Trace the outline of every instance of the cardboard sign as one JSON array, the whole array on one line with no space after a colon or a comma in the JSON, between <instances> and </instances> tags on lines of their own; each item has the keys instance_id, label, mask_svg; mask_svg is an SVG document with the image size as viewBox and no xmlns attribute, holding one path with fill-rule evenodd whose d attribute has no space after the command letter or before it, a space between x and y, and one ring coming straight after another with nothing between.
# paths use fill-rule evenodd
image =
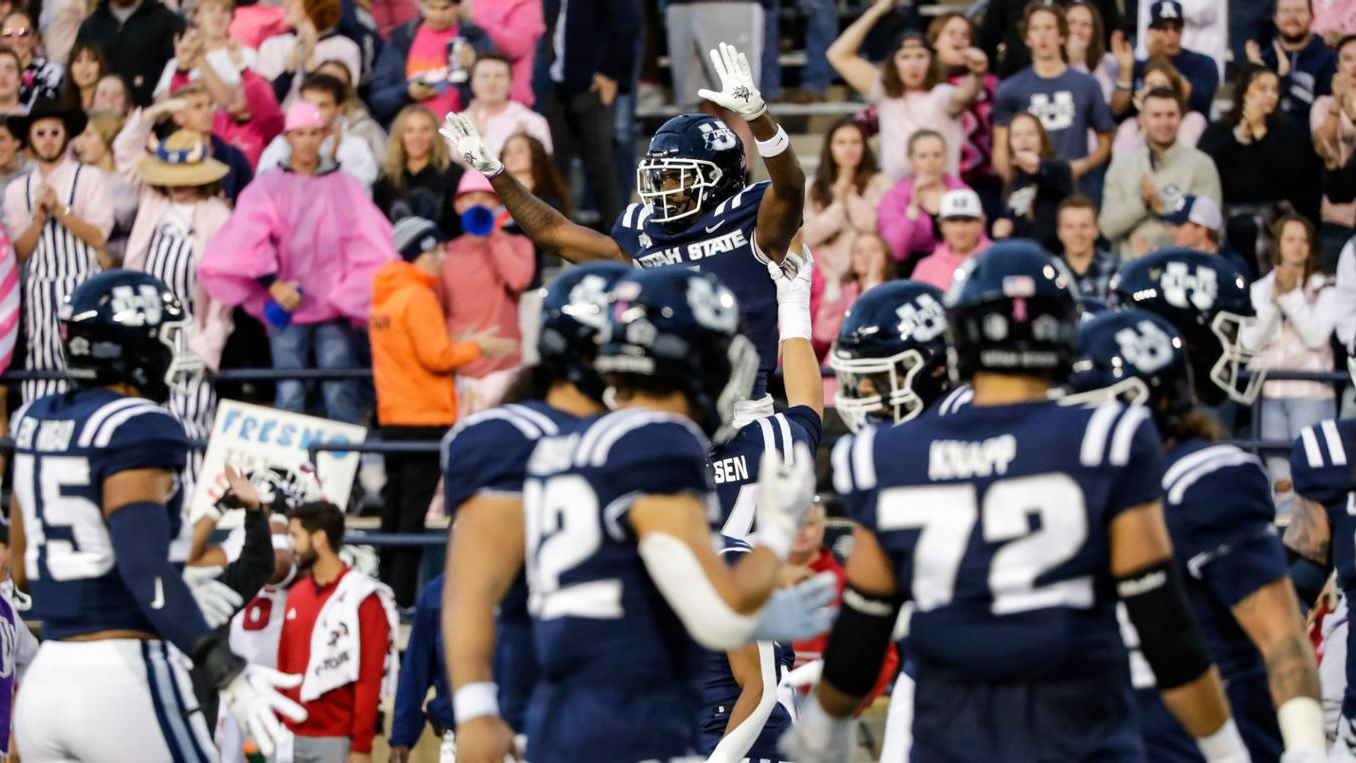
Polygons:
<instances>
[{"instance_id":1,"label":"cardboard sign","mask_svg":"<svg viewBox=\"0 0 1356 763\"><path fill-rule=\"evenodd\" d=\"M308 446L314 443L362 443L368 431L361 426L229 400L221 400L218 405L212 431L195 491L188 509L188 517L197 518L212 507L229 486L223 470L227 464L247 474L269 467L288 469L297 467L309 461ZM359 453L351 451L319 451L316 460L316 472L324 499L345 509L359 464ZM242 522L241 512L233 511L226 514L217 527L229 530Z\"/></svg>"}]
</instances>

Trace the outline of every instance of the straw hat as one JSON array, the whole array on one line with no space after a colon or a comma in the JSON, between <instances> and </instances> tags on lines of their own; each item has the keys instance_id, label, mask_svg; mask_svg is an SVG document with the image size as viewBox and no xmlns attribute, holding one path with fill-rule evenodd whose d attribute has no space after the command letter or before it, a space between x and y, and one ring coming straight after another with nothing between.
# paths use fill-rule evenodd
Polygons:
<instances>
[{"instance_id":1,"label":"straw hat","mask_svg":"<svg viewBox=\"0 0 1356 763\"><path fill-rule=\"evenodd\" d=\"M142 181L152 186L202 186L221 180L230 171L227 165L209 156L210 143L199 133L191 130L179 129L161 142L152 137L148 149L150 154L138 164L138 173Z\"/></svg>"}]
</instances>

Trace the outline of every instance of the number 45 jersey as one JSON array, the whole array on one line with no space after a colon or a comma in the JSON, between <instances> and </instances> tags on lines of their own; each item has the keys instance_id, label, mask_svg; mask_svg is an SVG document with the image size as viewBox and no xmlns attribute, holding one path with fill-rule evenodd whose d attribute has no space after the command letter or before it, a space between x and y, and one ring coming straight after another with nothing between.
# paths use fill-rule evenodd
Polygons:
<instances>
[{"instance_id":1,"label":"number 45 jersey","mask_svg":"<svg viewBox=\"0 0 1356 763\"><path fill-rule=\"evenodd\" d=\"M1111 676L1128 691L1127 655L1117 626L1115 593L1110 572L1108 528L1119 512L1160 498L1161 442L1146 409L1112 402L1091 409L1042 401L999 406L965 406L944 417L933 407L912 421L888 429L868 429L839 443L832 454L835 484L853 518L874 534L896 570L897 590L917 605L909 626L908 650L918 667L919 697L929 675L946 675L961 683L1031 682L1098 674Z\"/></svg>"},{"instance_id":2,"label":"number 45 jersey","mask_svg":"<svg viewBox=\"0 0 1356 763\"><path fill-rule=\"evenodd\" d=\"M146 399L122 396L97 387L43 397L18 410L10 425L15 439L14 494L22 509L26 547L23 561L33 600L31 615L44 622L44 638L59 639L108 629L125 629L155 632L120 577L103 512L102 484L107 477L126 470L156 468L178 475L185 465L188 445L182 425L162 407ZM177 484L166 502L172 537L179 532L182 492Z\"/></svg>"}]
</instances>

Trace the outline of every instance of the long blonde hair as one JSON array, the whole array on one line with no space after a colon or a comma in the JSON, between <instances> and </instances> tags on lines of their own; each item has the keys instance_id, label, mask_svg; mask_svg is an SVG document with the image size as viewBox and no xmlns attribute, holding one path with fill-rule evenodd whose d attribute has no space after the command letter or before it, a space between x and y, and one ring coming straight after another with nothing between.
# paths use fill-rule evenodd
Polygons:
<instances>
[{"instance_id":1,"label":"long blonde hair","mask_svg":"<svg viewBox=\"0 0 1356 763\"><path fill-rule=\"evenodd\" d=\"M451 163L450 154L446 143L437 131L439 121L432 111L423 105L415 104L406 107L399 112L392 124L384 167L384 173L390 182L399 187L403 186L407 158L402 139L403 130L407 120L421 116L428 119L434 130L434 135L431 145L430 165L439 171L447 170Z\"/></svg>"}]
</instances>

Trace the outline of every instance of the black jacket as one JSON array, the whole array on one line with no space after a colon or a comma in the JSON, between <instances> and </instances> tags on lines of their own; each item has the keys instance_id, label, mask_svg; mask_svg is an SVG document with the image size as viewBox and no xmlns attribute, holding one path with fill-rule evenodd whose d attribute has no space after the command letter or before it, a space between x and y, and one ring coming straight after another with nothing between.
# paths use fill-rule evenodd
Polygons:
<instances>
[{"instance_id":1,"label":"black jacket","mask_svg":"<svg viewBox=\"0 0 1356 763\"><path fill-rule=\"evenodd\" d=\"M621 93L628 93L634 63L633 52L635 39L641 32L640 13L635 0L569 0L565 20L563 81L559 85L567 96L591 89L594 75L600 73L617 82ZM552 42L562 0L544 0L543 13L548 27L539 48L549 67L555 55Z\"/></svg>"},{"instance_id":2,"label":"black jacket","mask_svg":"<svg viewBox=\"0 0 1356 763\"><path fill-rule=\"evenodd\" d=\"M174 55L174 38L183 31L185 24L179 16L156 0L142 0L140 5L125 24L120 24L109 9L109 0L103 0L78 29L77 41L98 43L102 48L113 70L124 77L129 85L134 103L141 107L149 106L153 100L153 91L167 63Z\"/></svg>"}]
</instances>

